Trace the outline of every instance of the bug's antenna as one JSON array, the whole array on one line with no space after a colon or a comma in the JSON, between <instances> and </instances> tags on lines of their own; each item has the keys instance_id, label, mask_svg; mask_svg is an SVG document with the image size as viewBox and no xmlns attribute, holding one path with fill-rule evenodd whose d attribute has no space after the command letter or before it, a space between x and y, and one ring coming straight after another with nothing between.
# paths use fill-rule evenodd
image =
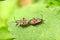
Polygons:
<instances>
[{"instance_id":1,"label":"bug's antenna","mask_svg":"<svg viewBox=\"0 0 60 40\"><path fill-rule=\"evenodd\" d=\"M14 18L15 22L16 22L15 16Z\"/></svg>"},{"instance_id":2,"label":"bug's antenna","mask_svg":"<svg viewBox=\"0 0 60 40\"><path fill-rule=\"evenodd\" d=\"M14 16L14 20L17 20L15 18Z\"/></svg>"},{"instance_id":3,"label":"bug's antenna","mask_svg":"<svg viewBox=\"0 0 60 40\"><path fill-rule=\"evenodd\" d=\"M14 22L16 23L16 20L14 16ZM19 26L19 24L15 24L17 25L15 26Z\"/></svg>"},{"instance_id":4,"label":"bug's antenna","mask_svg":"<svg viewBox=\"0 0 60 40\"><path fill-rule=\"evenodd\" d=\"M42 17L43 21L45 21L43 17L43 14L41 14L41 19Z\"/></svg>"},{"instance_id":5,"label":"bug's antenna","mask_svg":"<svg viewBox=\"0 0 60 40\"><path fill-rule=\"evenodd\" d=\"M43 14L41 14L41 18L43 19Z\"/></svg>"}]
</instances>

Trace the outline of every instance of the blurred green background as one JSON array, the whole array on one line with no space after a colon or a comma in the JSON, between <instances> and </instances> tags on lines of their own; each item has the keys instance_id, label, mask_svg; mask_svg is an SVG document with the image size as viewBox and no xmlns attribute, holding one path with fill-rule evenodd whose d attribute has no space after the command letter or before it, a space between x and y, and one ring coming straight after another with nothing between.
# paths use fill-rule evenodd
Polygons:
<instances>
[{"instance_id":1,"label":"blurred green background","mask_svg":"<svg viewBox=\"0 0 60 40\"><path fill-rule=\"evenodd\" d=\"M25 7L19 7L17 4L17 0L0 0L0 40L60 40L60 0L39 0L35 3ZM40 24L35 26L29 25L31 26L25 27L17 26L16 27L15 22L17 20L19 19L22 19L24 17L29 20L34 17L42 18L43 19L43 23ZM17 19L15 20L14 19L15 16L15 19Z\"/></svg>"}]
</instances>

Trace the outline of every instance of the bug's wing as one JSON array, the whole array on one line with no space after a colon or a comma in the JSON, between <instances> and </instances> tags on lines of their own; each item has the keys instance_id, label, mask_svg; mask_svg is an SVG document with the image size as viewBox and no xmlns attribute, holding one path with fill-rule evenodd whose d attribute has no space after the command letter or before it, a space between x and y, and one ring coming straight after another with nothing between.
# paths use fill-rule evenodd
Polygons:
<instances>
[{"instance_id":1,"label":"bug's wing","mask_svg":"<svg viewBox=\"0 0 60 40\"><path fill-rule=\"evenodd\" d=\"M37 22L41 22L41 20L37 20Z\"/></svg>"}]
</instances>

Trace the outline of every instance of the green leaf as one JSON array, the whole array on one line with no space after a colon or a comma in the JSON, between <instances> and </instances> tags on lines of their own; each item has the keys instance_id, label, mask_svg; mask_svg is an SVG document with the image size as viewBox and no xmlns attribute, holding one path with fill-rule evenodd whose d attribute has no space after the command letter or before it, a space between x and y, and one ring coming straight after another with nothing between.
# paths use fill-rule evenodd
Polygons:
<instances>
[{"instance_id":1,"label":"green leaf","mask_svg":"<svg viewBox=\"0 0 60 40\"><path fill-rule=\"evenodd\" d=\"M59 13L60 15L59 9L60 11L60 6L52 6L48 8L47 9L45 4L36 4L31 6L20 8L16 7L16 8L13 14L9 20L8 23L9 29L12 34L14 37L15 38L17 38L14 40L60 40L60 20ZM42 18L43 20L44 21L40 24L34 26L32 25L22 27L20 26L16 26L15 21L19 19L26 18L28 20L29 20L34 17L38 18ZM15 18L15 19L14 20L14 18Z\"/></svg>"},{"instance_id":2,"label":"green leaf","mask_svg":"<svg viewBox=\"0 0 60 40\"><path fill-rule=\"evenodd\" d=\"M13 1L9 1L5 0L6 1L0 1L0 40L13 40L13 38L8 29L7 22L7 18L9 18L11 14L12 11L13 13L14 7L15 0L13 3Z\"/></svg>"},{"instance_id":3,"label":"green leaf","mask_svg":"<svg viewBox=\"0 0 60 40\"><path fill-rule=\"evenodd\" d=\"M52 2L51 4L51 0L47 0L45 4L44 4L42 4L46 1L44 0L39 1L39 4L37 3L31 6L30 5L27 7L23 8L19 8L17 7L14 14L13 13L16 6L16 0L6 0L4 1L0 1L0 40L13 40L13 38L14 37L15 38L17 39L15 40L21 40L19 39L24 40L57 40L55 39L60 40L59 34L59 30L60 26L59 28L60 24L59 26L60 20L60 10L59 12L60 8L59 10L60 6L58 7L54 7L55 4L56 5L60 5L59 1L52 0ZM14 20L15 22L14 18L15 16L16 20L20 18L21 19L24 17L28 19L28 20L34 17L42 18L44 21L45 19L44 23L43 23L40 25L33 26L31 25L27 27L24 28L22 27L17 28L19 27L15 25ZM49 9L45 8L47 5L46 4L50 4L48 6L52 7L54 8L47 8ZM8 22L9 25L8 24L7 26L7 20L8 18L11 23ZM11 36L10 32L9 31L10 30L12 34ZM9 29L9 30L8 30L8 25L9 26ZM9 18L10 16L11 18L12 19ZM51 6L52 4L53 6ZM43 18L42 16L43 14ZM13 35L13 37L12 38L12 36ZM56 8L56 9L55 10L55 8ZM37 13L38 13L38 14L37 15ZM12 16L11 17L11 15L12 15ZM56 23L55 24L55 22L56 22ZM57 29L57 30L56 31L56 29ZM53 30L53 31L52 32L52 30ZM18 32L19 32L19 33L18 34Z\"/></svg>"},{"instance_id":4,"label":"green leaf","mask_svg":"<svg viewBox=\"0 0 60 40\"><path fill-rule=\"evenodd\" d=\"M10 15L13 15L11 14L14 10L16 1L12 0L14 1L10 0L9 1L7 0L3 1L1 1L0 4L0 16L2 19L6 19L10 17Z\"/></svg>"},{"instance_id":5,"label":"green leaf","mask_svg":"<svg viewBox=\"0 0 60 40\"><path fill-rule=\"evenodd\" d=\"M6 21L8 20L2 20L0 17L0 40L4 40L11 39L13 38L9 31L8 32L8 27Z\"/></svg>"},{"instance_id":6,"label":"green leaf","mask_svg":"<svg viewBox=\"0 0 60 40\"><path fill-rule=\"evenodd\" d=\"M60 7L60 2L59 4L60 1L58 0L51 0L53 1L49 0L45 0L45 3L49 4L50 6L53 5L59 5Z\"/></svg>"},{"instance_id":7,"label":"green leaf","mask_svg":"<svg viewBox=\"0 0 60 40\"><path fill-rule=\"evenodd\" d=\"M0 0L0 1L4 1L5 0Z\"/></svg>"},{"instance_id":8,"label":"green leaf","mask_svg":"<svg viewBox=\"0 0 60 40\"><path fill-rule=\"evenodd\" d=\"M0 29L0 40L4 40L11 39L13 38L9 31L8 31L7 27L3 27L1 28Z\"/></svg>"}]
</instances>

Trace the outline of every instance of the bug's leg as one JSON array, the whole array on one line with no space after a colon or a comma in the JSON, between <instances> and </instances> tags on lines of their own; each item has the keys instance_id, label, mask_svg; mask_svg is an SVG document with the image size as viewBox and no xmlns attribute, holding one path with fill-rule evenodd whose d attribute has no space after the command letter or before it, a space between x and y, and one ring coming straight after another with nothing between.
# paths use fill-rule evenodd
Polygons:
<instances>
[{"instance_id":1,"label":"bug's leg","mask_svg":"<svg viewBox=\"0 0 60 40\"><path fill-rule=\"evenodd\" d=\"M43 14L41 14L42 19L40 20L42 20L41 23L44 23L45 19L44 21Z\"/></svg>"},{"instance_id":2,"label":"bug's leg","mask_svg":"<svg viewBox=\"0 0 60 40\"><path fill-rule=\"evenodd\" d=\"M21 24L16 24L16 27L19 27L20 25Z\"/></svg>"},{"instance_id":3,"label":"bug's leg","mask_svg":"<svg viewBox=\"0 0 60 40\"><path fill-rule=\"evenodd\" d=\"M21 24L16 25L19 27L20 25Z\"/></svg>"},{"instance_id":4,"label":"bug's leg","mask_svg":"<svg viewBox=\"0 0 60 40\"><path fill-rule=\"evenodd\" d=\"M19 22L21 20L16 20L14 16L14 21L15 19L16 26L20 25Z\"/></svg>"},{"instance_id":5,"label":"bug's leg","mask_svg":"<svg viewBox=\"0 0 60 40\"><path fill-rule=\"evenodd\" d=\"M17 23L16 26L18 25Z\"/></svg>"}]
</instances>

